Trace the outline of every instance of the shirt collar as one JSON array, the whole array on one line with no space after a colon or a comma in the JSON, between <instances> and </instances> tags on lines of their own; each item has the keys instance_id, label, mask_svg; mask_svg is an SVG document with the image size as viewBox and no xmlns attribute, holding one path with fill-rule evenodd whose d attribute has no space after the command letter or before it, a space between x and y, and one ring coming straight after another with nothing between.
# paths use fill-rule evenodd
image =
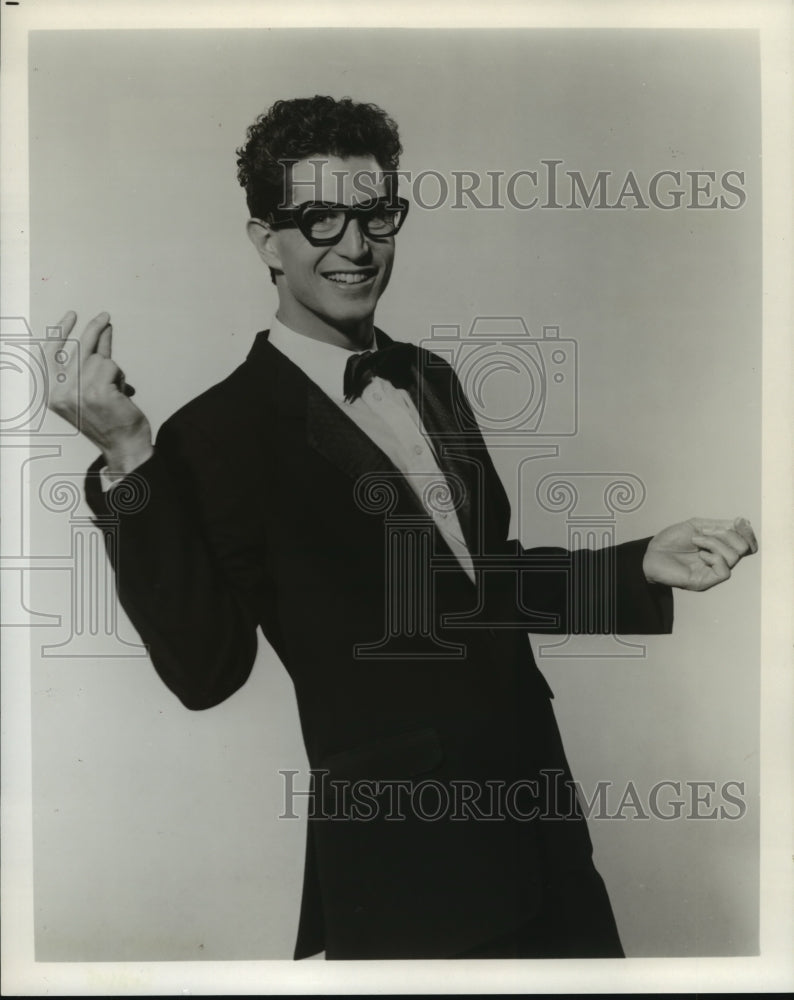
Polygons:
<instances>
[{"instance_id":1,"label":"shirt collar","mask_svg":"<svg viewBox=\"0 0 794 1000\"><path fill-rule=\"evenodd\" d=\"M343 384L345 368L349 357L359 352L312 338L293 330L274 317L271 324L268 339L271 344L279 350L328 396L337 400L343 400ZM373 350L377 345L373 342Z\"/></svg>"}]
</instances>

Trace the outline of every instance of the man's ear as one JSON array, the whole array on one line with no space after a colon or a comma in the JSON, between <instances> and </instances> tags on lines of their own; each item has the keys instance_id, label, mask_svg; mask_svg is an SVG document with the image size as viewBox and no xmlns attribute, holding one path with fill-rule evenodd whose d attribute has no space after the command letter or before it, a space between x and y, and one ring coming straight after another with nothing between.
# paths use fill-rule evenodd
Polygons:
<instances>
[{"instance_id":1,"label":"man's ear","mask_svg":"<svg viewBox=\"0 0 794 1000\"><path fill-rule=\"evenodd\" d=\"M248 236L255 247L260 257L269 268L281 272L283 269L278 251L278 237L266 222L256 218L250 218L246 226Z\"/></svg>"}]
</instances>

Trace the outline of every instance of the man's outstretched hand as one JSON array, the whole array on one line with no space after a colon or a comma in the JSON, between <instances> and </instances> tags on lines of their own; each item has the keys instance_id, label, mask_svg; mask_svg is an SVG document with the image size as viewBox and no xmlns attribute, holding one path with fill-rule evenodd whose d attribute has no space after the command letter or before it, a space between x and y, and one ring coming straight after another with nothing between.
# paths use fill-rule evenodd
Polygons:
<instances>
[{"instance_id":1,"label":"man's outstretched hand","mask_svg":"<svg viewBox=\"0 0 794 1000\"><path fill-rule=\"evenodd\" d=\"M693 518L666 528L653 537L648 546L643 562L643 570L648 581L694 591L704 591L730 578L733 567L745 556L757 552L758 545L750 523L744 517L731 520Z\"/></svg>"},{"instance_id":2,"label":"man's outstretched hand","mask_svg":"<svg viewBox=\"0 0 794 1000\"><path fill-rule=\"evenodd\" d=\"M123 373L111 357L112 331L109 314L102 312L88 323L79 341L79 350L68 357L62 349L77 320L76 314L70 310L59 322L61 337L50 340L47 345L46 356L49 378L49 408L82 431L103 452L110 475L121 475L130 471L150 457L153 451L150 425L144 414L130 399L134 391L126 383Z\"/></svg>"}]
</instances>

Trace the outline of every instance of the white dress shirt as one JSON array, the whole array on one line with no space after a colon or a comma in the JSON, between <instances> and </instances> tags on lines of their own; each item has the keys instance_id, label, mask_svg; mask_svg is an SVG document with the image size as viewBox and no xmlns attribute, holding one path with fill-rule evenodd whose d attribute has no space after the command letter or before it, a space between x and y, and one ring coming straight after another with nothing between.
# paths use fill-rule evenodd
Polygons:
<instances>
[{"instance_id":1,"label":"white dress shirt","mask_svg":"<svg viewBox=\"0 0 794 1000\"><path fill-rule=\"evenodd\" d=\"M424 429L418 412L408 392L392 385L388 380L374 376L360 397L351 402L344 401L343 385L345 368L350 355L358 352L311 338L286 327L277 317L270 326L269 342L298 367L351 419L390 460L404 476L471 581L475 580L473 565L456 512L451 505L438 503L438 495L448 493L447 482L438 464L431 440Z\"/></svg>"}]
</instances>

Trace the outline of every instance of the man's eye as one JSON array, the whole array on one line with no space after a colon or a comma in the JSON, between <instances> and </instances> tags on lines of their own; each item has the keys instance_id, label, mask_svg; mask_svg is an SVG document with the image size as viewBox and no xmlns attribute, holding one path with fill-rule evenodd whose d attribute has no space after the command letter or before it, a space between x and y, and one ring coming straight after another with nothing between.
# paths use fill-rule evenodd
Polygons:
<instances>
[{"instance_id":1,"label":"man's eye","mask_svg":"<svg viewBox=\"0 0 794 1000\"><path fill-rule=\"evenodd\" d=\"M306 213L304 220L314 234L320 236L327 236L332 234L341 226L344 216L333 209L326 209L319 207Z\"/></svg>"}]
</instances>

